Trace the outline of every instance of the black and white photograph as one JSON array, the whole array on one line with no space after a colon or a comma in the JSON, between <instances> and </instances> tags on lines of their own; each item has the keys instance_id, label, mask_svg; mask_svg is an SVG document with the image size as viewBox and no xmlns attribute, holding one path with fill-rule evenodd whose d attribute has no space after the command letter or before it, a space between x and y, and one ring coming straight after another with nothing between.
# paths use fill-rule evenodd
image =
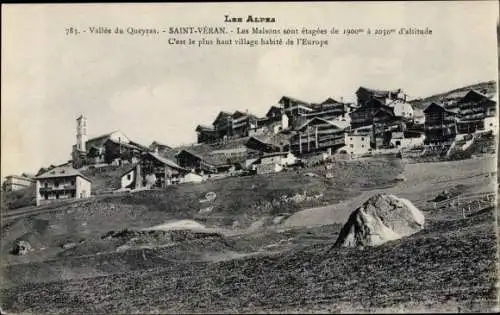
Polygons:
<instances>
[{"instance_id":1,"label":"black and white photograph","mask_svg":"<svg viewBox=\"0 0 500 315\"><path fill-rule=\"evenodd\" d=\"M1 35L1 151L0 310L2 314L387 313L499 313L498 149L499 9L498 1L359 1L303 2L277 2L2 4Z\"/></svg>"}]
</instances>

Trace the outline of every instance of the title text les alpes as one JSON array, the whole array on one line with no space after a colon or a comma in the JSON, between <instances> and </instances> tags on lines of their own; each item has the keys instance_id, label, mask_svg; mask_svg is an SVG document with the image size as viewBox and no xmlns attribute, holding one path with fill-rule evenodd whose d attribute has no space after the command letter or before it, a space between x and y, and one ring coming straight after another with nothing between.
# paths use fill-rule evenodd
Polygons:
<instances>
[{"instance_id":1,"label":"title text les alpes","mask_svg":"<svg viewBox=\"0 0 500 315\"><path fill-rule=\"evenodd\" d=\"M224 22L229 23L233 22L240 23L244 22L251 23L273 23L277 20L273 17L264 17L249 15L245 18L241 17L233 17L227 14L225 15L224 16Z\"/></svg>"}]
</instances>

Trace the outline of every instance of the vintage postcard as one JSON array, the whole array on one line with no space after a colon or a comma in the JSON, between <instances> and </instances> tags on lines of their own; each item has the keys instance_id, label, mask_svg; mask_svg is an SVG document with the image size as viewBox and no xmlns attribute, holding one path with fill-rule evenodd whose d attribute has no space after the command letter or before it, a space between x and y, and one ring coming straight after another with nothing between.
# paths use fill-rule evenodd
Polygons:
<instances>
[{"instance_id":1,"label":"vintage postcard","mask_svg":"<svg viewBox=\"0 0 500 315\"><path fill-rule=\"evenodd\" d=\"M2 4L1 177L0 307L2 314L303 313L499 312L497 198L499 4L495 1L395 2L347 2L94 4Z\"/></svg>"}]
</instances>

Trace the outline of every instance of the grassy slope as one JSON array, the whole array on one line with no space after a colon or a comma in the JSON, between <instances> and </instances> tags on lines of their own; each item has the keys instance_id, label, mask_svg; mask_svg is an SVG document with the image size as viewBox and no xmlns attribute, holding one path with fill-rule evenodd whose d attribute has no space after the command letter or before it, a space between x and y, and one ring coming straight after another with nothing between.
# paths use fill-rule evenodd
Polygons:
<instances>
[{"instance_id":1,"label":"grassy slope","mask_svg":"<svg viewBox=\"0 0 500 315\"><path fill-rule=\"evenodd\" d=\"M86 176L91 180L92 184L92 193L97 194L108 191L120 188L121 175L133 167L130 165L124 165L122 166L110 166L104 167L97 169L91 169L83 171L82 170L82 174Z\"/></svg>"},{"instance_id":2,"label":"grassy slope","mask_svg":"<svg viewBox=\"0 0 500 315\"><path fill-rule=\"evenodd\" d=\"M285 172L268 176L235 177L211 181L201 184L191 184L172 186L164 190L145 191L127 195L105 196L68 205L54 206L56 211L12 220L2 223L1 253L3 257L2 264L27 263L33 259L38 261L56 257L62 250L61 246L67 243L96 239L112 230L116 231L126 228L142 228L154 226L175 219L194 219L209 227L230 228L236 220L241 228L246 228L257 221L275 216L280 213L292 213L313 206L336 203L358 194L361 188L374 188L390 184L403 168L400 160L375 160L369 162L339 163L334 170L335 178L328 179L323 176L312 177L304 175L312 172L321 175L326 171L322 168L308 169L297 172ZM38 252L34 257L9 255L9 251L17 239L29 239ZM217 197L211 205L213 209L210 214L198 214L199 210L210 205L200 202L208 191L216 192ZM309 196L320 195L320 197L298 202L280 200L283 195L290 197L305 192Z\"/></svg>"},{"instance_id":3,"label":"grassy slope","mask_svg":"<svg viewBox=\"0 0 500 315\"><path fill-rule=\"evenodd\" d=\"M19 190L8 192L1 192L1 204L0 206L3 212L9 209L15 209L24 207L33 206L36 204L35 195L35 187L33 184L32 186Z\"/></svg>"},{"instance_id":4,"label":"grassy slope","mask_svg":"<svg viewBox=\"0 0 500 315\"><path fill-rule=\"evenodd\" d=\"M122 313L133 312L189 312L248 311L263 310L270 311L310 309L337 311L347 305L358 310L376 309L398 305L414 311L416 307L431 310L442 310L443 305L449 304L455 312L459 306L462 310L477 311L491 310L495 300L495 264L496 242L492 210L464 219L430 224L423 231L403 240L395 241L379 247L362 250L348 249L332 249L330 244L313 245L286 253L213 263L192 263L188 264L162 260L153 250L145 253L158 266L147 271L139 271L105 277L31 285L2 292L2 304L4 309L15 312L90 312ZM124 253L122 259L129 255L136 255L135 259L146 260L138 254Z\"/></svg>"}]
</instances>

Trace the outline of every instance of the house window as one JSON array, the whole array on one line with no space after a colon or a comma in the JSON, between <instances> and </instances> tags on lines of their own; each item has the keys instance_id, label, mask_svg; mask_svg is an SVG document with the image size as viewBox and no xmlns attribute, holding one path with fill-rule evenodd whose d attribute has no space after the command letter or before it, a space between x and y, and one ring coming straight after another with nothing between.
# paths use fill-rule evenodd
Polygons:
<instances>
[{"instance_id":1,"label":"house window","mask_svg":"<svg viewBox=\"0 0 500 315\"><path fill-rule=\"evenodd\" d=\"M59 183L57 180L54 185L55 185L56 188L59 187Z\"/></svg>"},{"instance_id":2,"label":"house window","mask_svg":"<svg viewBox=\"0 0 500 315\"><path fill-rule=\"evenodd\" d=\"M73 187L75 184L75 180L71 180L71 182L70 182Z\"/></svg>"},{"instance_id":3,"label":"house window","mask_svg":"<svg viewBox=\"0 0 500 315\"><path fill-rule=\"evenodd\" d=\"M127 176L127 180L130 180L131 178L131 174L128 174Z\"/></svg>"},{"instance_id":4,"label":"house window","mask_svg":"<svg viewBox=\"0 0 500 315\"><path fill-rule=\"evenodd\" d=\"M361 145L361 148L364 148L364 145Z\"/></svg>"},{"instance_id":5,"label":"house window","mask_svg":"<svg viewBox=\"0 0 500 315\"><path fill-rule=\"evenodd\" d=\"M350 144L350 147L353 148L355 146L352 144Z\"/></svg>"},{"instance_id":6,"label":"house window","mask_svg":"<svg viewBox=\"0 0 500 315\"><path fill-rule=\"evenodd\" d=\"M350 140L352 141L353 139L351 136Z\"/></svg>"},{"instance_id":7,"label":"house window","mask_svg":"<svg viewBox=\"0 0 500 315\"><path fill-rule=\"evenodd\" d=\"M44 195L44 199L47 200L48 200L48 193L45 193Z\"/></svg>"},{"instance_id":8,"label":"house window","mask_svg":"<svg viewBox=\"0 0 500 315\"><path fill-rule=\"evenodd\" d=\"M364 141L364 137L363 138L362 136L361 141Z\"/></svg>"},{"instance_id":9,"label":"house window","mask_svg":"<svg viewBox=\"0 0 500 315\"><path fill-rule=\"evenodd\" d=\"M401 141L396 141L396 146L400 146L401 145Z\"/></svg>"},{"instance_id":10,"label":"house window","mask_svg":"<svg viewBox=\"0 0 500 315\"><path fill-rule=\"evenodd\" d=\"M44 183L44 187L47 188L48 188L48 183L46 183L48 182Z\"/></svg>"},{"instance_id":11,"label":"house window","mask_svg":"<svg viewBox=\"0 0 500 315\"><path fill-rule=\"evenodd\" d=\"M59 195L60 194L56 193L56 199L59 199Z\"/></svg>"},{"instance_id":12,"label":"house window","mask_svg":"<svg viewBox=\"0 0 500 315\"><path fill-rule=\"evenodd\" d=\"M74 198L75 198L76 194L76 191L72 191L71 193L71 197Z\"/></svg>"}]
</instances>

